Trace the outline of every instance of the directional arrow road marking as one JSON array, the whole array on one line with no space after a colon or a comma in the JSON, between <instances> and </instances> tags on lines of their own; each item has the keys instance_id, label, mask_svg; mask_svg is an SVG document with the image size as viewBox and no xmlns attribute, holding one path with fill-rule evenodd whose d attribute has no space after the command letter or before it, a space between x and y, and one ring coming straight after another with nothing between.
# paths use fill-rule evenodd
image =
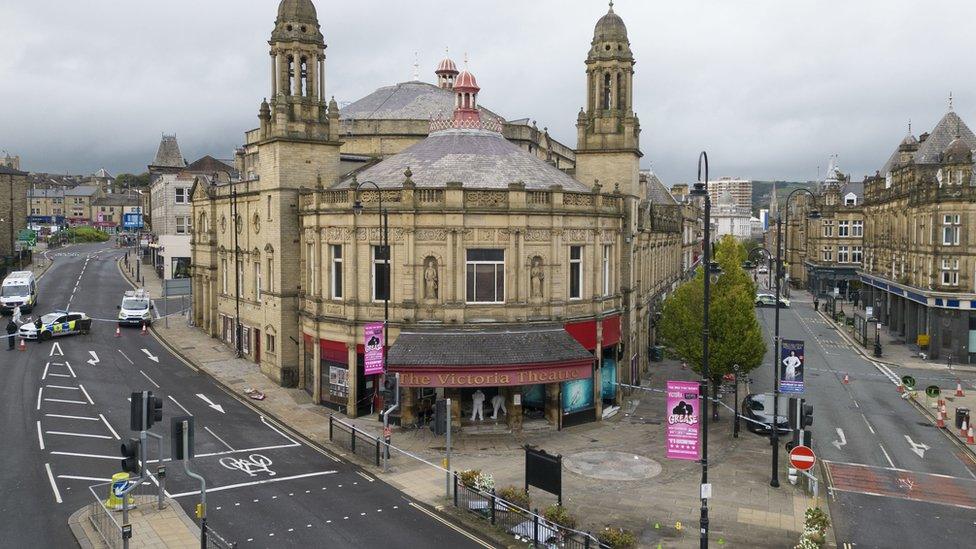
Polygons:
<instances>
[{"instance_id":1,"label":"directional arrow road marking","mask_svg":"<svg viewBox=\"0 0 976 549\"><path fill-rule=\"evenodd\" d=\"M203 394L196 394L199 398L206 402L211 408L221 413L225 413L225 412L221 405L213 403L208 397Z\"/></svg>"},{"instance_id":2,"label":"directional arrow road marking","mask_svg":"<svg viewBox=\"0 0 976 549\"><path fill-rule=\"evenodd\" d=\"M56 351L58 356L64 356L58 342L54 342L50 352L49 356L55 356Z\"/></svg>"},{"instance_id":3,"label":"directional arrow road marking","mask_svg":"<svg viewBox=\"0 0 976 549\"><path fill-rule=\"evenodd\" d=\"M924 459L924 455L925 451L931 448L923 443L917 443L912 440L909 435L904 435L905 439L911 447L911 450L919 456L919 457Z\"/></svg>"},{"instance_id":4,"label":"directional arrow road marking","mask_svg":"<svg viewBox=\"0 0 976 549\"><path fill-rule=\"evenodd\" d=\"M86 361L89 364L93 366L99 363L100 361L97 355L94 351L89 351L90 354L92 358Z\"/></svg>"},{"instance_id":5,"label":"directional arrow road marking","mask_svg":"<svg viewBox=\"0 0 976 549\"><path fill-rule=\"evenodd\" d=\"M836 430L839 440L832 441L832 444L839 450L847 444L846 438L844 432L841 428L836 428Z\"/></svg>"},{"instance_id":6,"label":"directional arrow road marking","mask_svg":"<svg viewBox=\"0 0 976 549\"><path fill-rule=\"evenodd\" d=\"M148 349L143 348L142 351L146 354L149 359L157 363L159 363L159 358L151 353Z\"/></svg>"}]
</instances>

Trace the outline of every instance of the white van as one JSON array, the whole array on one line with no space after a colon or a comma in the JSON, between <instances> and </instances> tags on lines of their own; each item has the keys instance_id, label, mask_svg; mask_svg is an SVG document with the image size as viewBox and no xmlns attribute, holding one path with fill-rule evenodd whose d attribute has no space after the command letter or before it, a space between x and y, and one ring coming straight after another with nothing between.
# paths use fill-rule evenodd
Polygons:
<instances>
[{"instance_id":1,"label":"white van","mask_svg":"<svg viewBox=\"0 0 976 549\"><path fill-rule=\"evenodd\" d=\"M22 313L29 313L37 303L37 287L34 274L30 271L13 271L3 281L0 287L0 310L4 313L12 313L15 308L19 306Z\"/></svg>"},{"instance_id":2,"label":"white van","mask_svg":"<svg viewBox=\"0 0 976 549\"><path fill-rule=\"evenodd\" d=\"M119 311L118 318L119 325L148 325L152 323L152 315L153 305L149 293L143 289L125 291L121 305L118 306Z\"/></svg>"}]
</instances>

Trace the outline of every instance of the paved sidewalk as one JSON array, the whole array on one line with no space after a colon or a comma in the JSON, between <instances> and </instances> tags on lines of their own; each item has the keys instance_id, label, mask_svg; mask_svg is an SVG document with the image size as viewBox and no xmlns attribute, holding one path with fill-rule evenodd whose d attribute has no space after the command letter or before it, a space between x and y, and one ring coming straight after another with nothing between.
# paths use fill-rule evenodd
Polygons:
<instances>
[{"instance_id":1,"label":"paved sidewalk","mask_svg":"<svg viewBox=\"0 0 976 549\"><path fill-rule=\"evenodd\" d=\"M131 549L191 549L200 547L200 530L175 501L167 498L164 510L155 510L155 498L136 498L145 500L129 512L129 522L132 526L132 537L129 545ZM110 547L94 527L91 518L91 506L87 504L69 517L68 524L81 549L97 549ZM116 520L121 521L121 512L115 512Z\"/></svg>"},{"instance_id":2,"label":"paved sidewalk","mask_svg":"<svg viewBox=\"0 0 976 549\"><path fill-rule=\"evenodd\" d=\"M531 432L475 435L464 431L453 437L452 469L480 469L493 475L497 487L524 484L524 444L531 444L564 456L563 492L565 506L580 519L580 528L596 532L606 526L621 526L637 532L643 547L698 547L700 465L695 462L673 461L664 459L664 393L641 391L628 396L621 412L607 421L573 427L560 432L549 430ZM731 414L723 407L720 420L709 429L709 480L713 486L709 517L712 542L738 547L793 547L799 538L805 510L817 503L799 486L790 486L786 476L786 451L781 451L781 488L770 488L770 452L768 439L752 434L743 427L739 438L731 438ZM186 362L211 376L232 393L316 443L348 459L357 459L329 442L329 409L313 404L304 390L280 388L264 376L253 362L235 358L230 348L187 324L185 317L171 318L167 329L160 320L153 323L152 332ZM412 458L396 452L386 475L367 464L374 474L411 496L436 507L451 505L445 494L445 473ZM443 458L444 439L425 431L394 430L393 445L436 464ZM695 375L672 360L653 364L653 373L643 384L661 390L668 379L693 379ZM377 436L383 429L374 417L351 419L336 415ZM542 509L555 502L555 497L534 489L532 506ZM246 387L258 389L268 397L262 401L249 400L243 393ZM144 285L154 295L159 295L159 281L151 273ZM723 400L732 405L731 394ZM827 510L822 496L819 503Z\"/></svg>"}]
</instances>

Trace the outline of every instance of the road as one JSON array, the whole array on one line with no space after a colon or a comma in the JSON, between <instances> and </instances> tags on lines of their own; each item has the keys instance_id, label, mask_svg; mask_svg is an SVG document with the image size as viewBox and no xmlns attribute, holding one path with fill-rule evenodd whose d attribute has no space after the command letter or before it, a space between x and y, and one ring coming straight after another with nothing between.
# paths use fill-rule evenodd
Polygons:
<instances>
[{"instance_id":1,"label":"road","mask_svg":"<svg viewBox=\"0 0 976 549\"><path fill-rule=\"evenodd\" d=\"M168 491L192 517L199 486L183 473L181 464L169 462L169 419L186 413L195 417L195 470L207 478L209 524L222 535L244 547L303 546L358 547L493 547L490 543L437 517L393 488L337 456L313 447L225 392L209 378L185 365L150 335L141 335L139 328L123 328L120 337L115 336L116 307L128 286L116 265L121 252L106 244L87 244L50 252L55 262L39 281L39 306L35 315L66 308L85 312L95 319L91 334L60 337L44 343L28 342L26 351L4 351L0 379L3 412L0 416L0 433L5 443L5 466L0 473L1 538L7 546L69 547L76 544L67 527L67 516L91 501L89 486L106 481L120 469L119 441L138 434L129 430L129 394L148 389L164 398L164 419L151 430L164 436L162 447ZM156 443L149 443L154 458Z\"/></svg>"},{"instance_id":2,"label":"road","mask_svg":"<svg viewBox=\"0 0 976 549\"><path fill-rule=\"evenodd\" d=\"M829 475L829 506L840 547L967 547L976 533L976 463L926 420L912 404L900 398L893 381L906 374L914 375L922 388L929 384L954 385L956 377L937 371L885 367L858 354L797 291L791 309L781 310L781 337L805 340L806 402L814 405L813 446L819 458L825 462ZM771 350L762 369L752 372L753 392L771 390ZM768 339L772 340L774 312L770 307L759 314ZM788 459L784 450L780 459Z\"/></svg>"}]
</instances>

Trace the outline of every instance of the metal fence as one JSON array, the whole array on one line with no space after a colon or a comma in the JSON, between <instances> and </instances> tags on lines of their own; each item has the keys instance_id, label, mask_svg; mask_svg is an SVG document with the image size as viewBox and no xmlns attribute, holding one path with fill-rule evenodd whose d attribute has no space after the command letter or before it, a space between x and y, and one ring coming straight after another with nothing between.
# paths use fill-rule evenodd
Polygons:
<instances>
[{"instance_id":1,"label":"metal fence","mask_svg":"<svg viewBox=\"0 0 976 549\"><path fill-rule=\"evenodd\" d=\"M228 541L216 532L207 523L203 529L203 533L205 540L204 546L208 548L225 549L236 549L237 543Z\"/></svg>"},{"instance_id":2,"label":"metal fence","mask_svg":"<svg viewBox=\"0 0 976 549\"><path fill-rule=\"evenodd\" d=\"M485 521L524 542L532 543L534 547L584 549L609 547L600 543L598 539L589 533L561 526L550 521L538 514L538 510L530 511L498 497L494 492L486 492L464 484L459 478L458 473L453 473L453 503L456 508L467 510Z\"/></svg>"},{"instance_id":3,"label":"metal fence","mask_svg":"<svg viewBox=\"0 0 976 549\"><path fill-rule=\"evenodd\" d=\"M94 485L89 487L92 498L89 508L89 519L92 525L108 547L119 548L123 547L122 530L122 512L121 507L117 509L107 507L106 503L113 483L109 482ZM158 486L145 479L140 485L128 494L130 514L137 507L142 515L151 514L158 510Z\"/></svg>"},{"instance_id":4,"label":"metal fence","mask_svg":"<svg viewBox=\"0 0 976 549\"><path fill-rule=\"evenodd\" d=\"M330 415L329 422L329 440L366 459L372 461L378 467L381 463L381 448L383 444L381 439L358 429L354 426Z\"/></svg>"}]
</instances>

